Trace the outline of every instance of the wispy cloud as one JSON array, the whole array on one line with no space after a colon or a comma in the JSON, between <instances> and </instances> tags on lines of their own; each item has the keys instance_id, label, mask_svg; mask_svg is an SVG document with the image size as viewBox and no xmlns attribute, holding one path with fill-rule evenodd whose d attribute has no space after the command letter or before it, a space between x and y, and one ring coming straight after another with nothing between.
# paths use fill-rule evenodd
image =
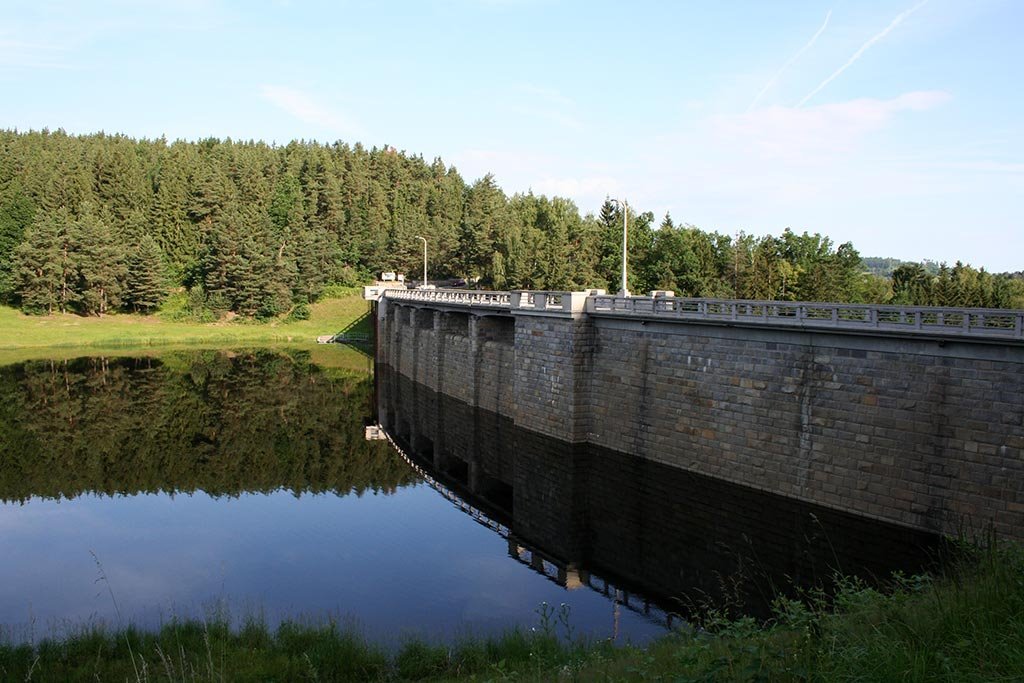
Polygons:
<instances>
[{"instance_id":1,"label":"wispy cloud","mask_svg":"<svg viewBox=\"0 0 1024 683\"><path fill-rule=\"evenodd\" d=\"M922 0L915 5L896 16L885 29L873 36L867 41L840 67L803 98L799 102L796 106L800 107L816 95L860 59L863 54L875 44L883 39L906 19L926 4L930 0Z\"/></svg>"},{"instance_id":2,"label":"wispy cloud","mask_svg":"<svg viewBox=\"0 0 1024 683\"><path fill-rule=\"evenodd\" d=\"M801 56L811 48L827 28L832 12L833 11L829 10L822 24L809 41L794 54L772 77L764 86L751 102L747 110L748 112L752 110L760 100L776 83L779 79L792 65L798 61Z\"/></svg>"},{"instance_id":3,"label":"wispy cloud","mask_svg":"<svg viewBox=\"0 0 1024 683\"><path fill-rule=\"evenodd\" d=\"M893 134L914 123L915 116L948 102L950 94L939 91L917 91L886 99L865 98L802 108L781 106L763 107L749 113L708 116L669 136L658 136L639 147L650 151L634 164L624 166L620 175L627 188L643 188L650 198L648 205L658 215L669 209L677 219L691 221L708 228L730 230L741 228L762 232L780 229L786 225L813 227L806 217L823 206L837 206L852 196L869 198L934 196L948 189L926 167L889 163L886 158L897 148L892 146Z\"/></svg>"},{"instance_id":4,"label":"wispy cloud","mask_svg":"<svg viewBox=\"0 0 1024 683\"><path fill-rule=\"evenodd\" d=\"M906 111L924 111L943 104L950 99L949 93L942 91L914 91L889 99L862 98L848 101L805 108L775 106L740 115L721 116L711 119L711 129L719 140L774 158L804 161L856 148L864 134L883 128L896 114Z\"/></svg>"},{"instance_id":5,"label":"wispy cloud","mask_svg":"<svg viewBox=\"0 0 1024 683\"><path fill-rule=\"evenodd\" d=\"M541 194L560 196L573 198L584 211L594 206L599 205L605 196L621 194L624 189L622 183L615 177L604 175L585 175L578 177L559 177L545 176L538 180L534 189Z\"/></svg>"},{"instance_id":6,"label":"wispy cloud","mask_svg":"<svg viewBox=\"0 0 1024 683\"><path fill-rule=\"evenodd\" d=\"M321 104L311 95L300 90L286 86L265 84L260 86L260 93L261 97L304 123L325 128L333 134L354 137L358 137L359 127L342 115Z\"/></svg>"}]
</instances>

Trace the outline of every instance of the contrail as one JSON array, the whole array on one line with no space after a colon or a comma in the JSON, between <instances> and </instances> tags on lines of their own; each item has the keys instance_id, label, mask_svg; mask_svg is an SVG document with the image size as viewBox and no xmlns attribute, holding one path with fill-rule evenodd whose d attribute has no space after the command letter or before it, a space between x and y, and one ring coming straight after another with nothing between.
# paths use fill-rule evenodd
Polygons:
<instances>
[{"instance_id":1,"label":"contrail","mask_svg":"<svg viewBox=\"0 0 1024 683\"><path fill-rule=\"evenodd\" d=\"M816 41L825 30L829 22L832 11L829 10L822 25L807 43L785 63L765 85L753 100L748 107L747 112L751 111L766 92L772 88L786 70L791 66L808 50L814 45Z\"/></svg>"},{"instance_id":2,"label":"contrail","mask_svg":"<svg viewBox=\"0 0 1024 683\"><path fill-rule=\"evenodd\" d=\"M828 77L798 103L797 107L803 106L807 101L817 94L853 64L872 46L886 36L909 16L926 4L929 0L921 0L917 4L901 13L883 30L871 38L860 47L847 62Z\"/></svg>"}]
</instances>

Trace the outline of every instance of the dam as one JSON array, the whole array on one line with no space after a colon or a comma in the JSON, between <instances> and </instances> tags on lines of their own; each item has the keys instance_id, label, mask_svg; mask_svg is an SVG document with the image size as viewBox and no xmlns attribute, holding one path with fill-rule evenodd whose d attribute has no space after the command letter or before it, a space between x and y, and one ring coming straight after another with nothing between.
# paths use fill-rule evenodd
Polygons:
<instances>
[{"instance_id":1,"label":"dam","mask_svg":"<svg viewBox=\"0 0 1024 683\"><path fill-rule=\"evenodd\" d=\"M379 402L379 421L386 430L400 434L414 450L443 467L459 462L469 489L519 492L505 464L470 457L478 433L461 423L450 402L502 417L518 431L566 445L567 460L573 446L586 446L754 492L922 532L953 536L990 530L1000 537L1024 539L1024 311L684 299L657 293L648 297L618 297L599 292L556 292L370 289L364 295L375 304L376 364L383 369L377 392L384 397L402 389L418 407L415 421ZM543 486L534 485L532 495L543 496Z\"/></svg>"}]
</instances>

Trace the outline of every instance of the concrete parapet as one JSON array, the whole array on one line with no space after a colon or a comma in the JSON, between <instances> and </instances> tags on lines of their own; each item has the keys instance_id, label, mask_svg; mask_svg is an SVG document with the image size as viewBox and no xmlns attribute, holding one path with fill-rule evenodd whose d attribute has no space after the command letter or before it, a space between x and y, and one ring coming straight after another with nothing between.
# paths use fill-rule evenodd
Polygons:
<instances>
[{"instance_id":1,"label":"concrete parapet","mask_svg":"<svg viewBox=\"0 0 1024 683\"><path fill-rule=\"evenodd\" d=\"M511 312L515 314L554 316L569 316L582 314L589 292L523 291L511 291L510 296Z\"/></svg>"}]
</instances>

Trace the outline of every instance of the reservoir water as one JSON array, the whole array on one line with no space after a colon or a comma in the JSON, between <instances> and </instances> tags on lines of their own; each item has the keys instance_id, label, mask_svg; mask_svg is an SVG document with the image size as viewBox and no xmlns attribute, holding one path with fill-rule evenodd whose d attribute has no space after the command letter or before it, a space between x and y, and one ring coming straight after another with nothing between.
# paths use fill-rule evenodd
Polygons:
<instances>
[{"instance_id":1,"label":"reservoir water","mask_svg":"<svg viewBox=\"0 0 1024 683\"><path fill-rule=\"evenodd\" d=\"M880 577L897 568L911 572L926 565L936 547L936 538L700 478L622 454L581 449L520 431L499 416L483 414L416 387L381 366L377 374L390 390L377 393L367 359L350 349L331 347L309 350L172 351L146 355L29 361L0 367L0 637L24 641L97 623L154 626L181 617L259 618L272 625L286 619L351 623L375 641L394 642L411 635L440 639L568 622L576 634L641 642L657 636L707 600L763 615L774 590L825 582L836 569ZM390 440L366 440L366 425L375 423L386 412ZM445 440L422 438L440 411L449 416Z\"/></svg>"}]
</instances>

